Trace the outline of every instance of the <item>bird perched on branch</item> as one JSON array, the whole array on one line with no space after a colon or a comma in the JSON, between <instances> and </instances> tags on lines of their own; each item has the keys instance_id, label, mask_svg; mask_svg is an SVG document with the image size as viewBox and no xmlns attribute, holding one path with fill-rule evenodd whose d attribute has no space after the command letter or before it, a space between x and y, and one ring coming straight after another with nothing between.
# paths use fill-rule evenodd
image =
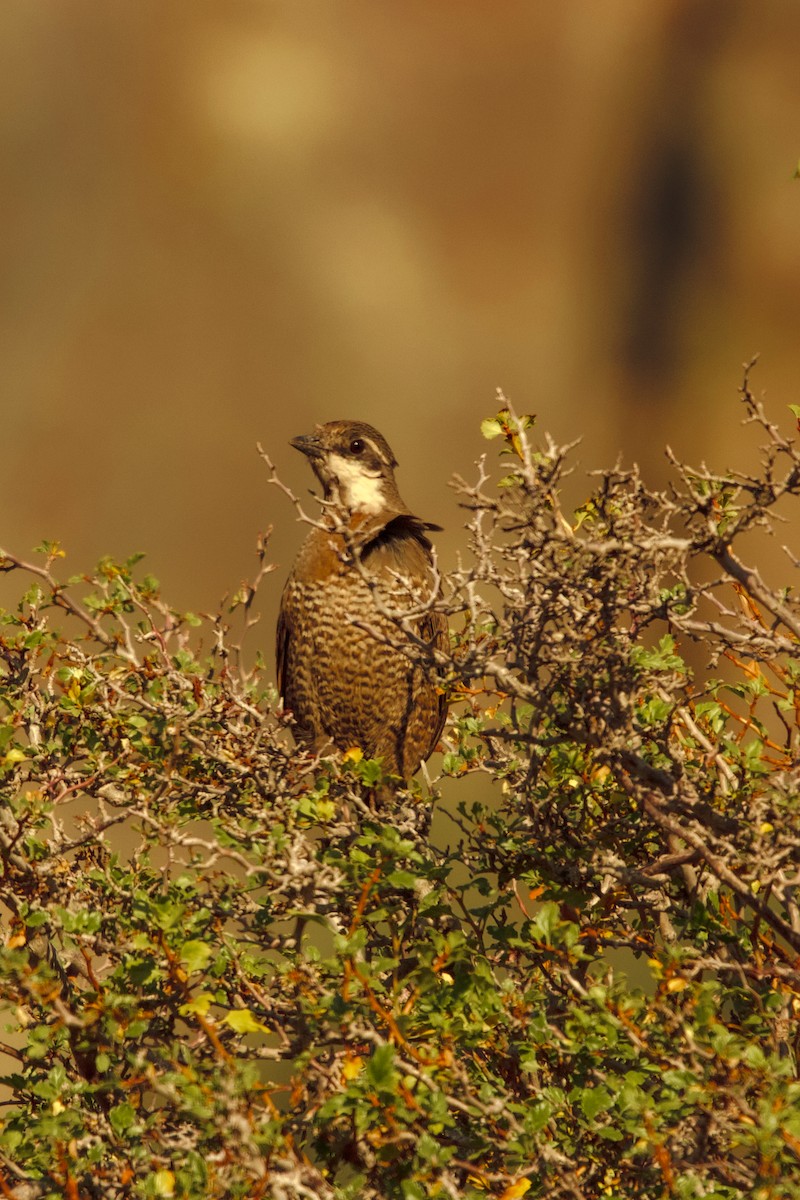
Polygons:
<instances>
[{"instance_id":1,"label":"bird perched on branch","mask_svg":"<svg viewBox=\"0 0 800 1200\"><path fill-rule=\"evenodd\" d=\"M339 420L317 426L315 433L293 439L291 444L306 455L325 492L323 514L301 548L283 592L277 628L278 686L286 708L293 712L296 739L318 753L331 744L343 751L357 747L369 758L381 758L384 772L408 780L436 748L446 717L446 700L430 677L425 663L426 647L445 651L448 645L446 616L430 607L437 588L427 531L440 528L416 518L400 498L394 475L396 460L384 437L368 423Z\"/></svg>"}]
</instances>

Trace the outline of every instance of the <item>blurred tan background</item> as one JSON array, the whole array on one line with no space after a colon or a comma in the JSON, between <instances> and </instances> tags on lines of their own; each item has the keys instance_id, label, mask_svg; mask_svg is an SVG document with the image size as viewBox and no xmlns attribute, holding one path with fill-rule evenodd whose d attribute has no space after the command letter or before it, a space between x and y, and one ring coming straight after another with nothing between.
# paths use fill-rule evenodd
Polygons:
<instances>
[{"instance_id":1,"label":"blurred tan background","mask_svg":"<svg viewBox=\"0 0 800 1200\"><path fill-rule=\"evenodd\" d=\"M484 451L478 421L493 412L497 385L561 441L584 436L579 458L586 469L637 458L653 481L663 478L663 444L723 468L746 453L735 395L744 359L762 353L754 380L775 416L791 425L785 405L800 402L800 186L791 176L800 153L800 5L794 0L587 0L380 4L372 0L5 0L0 10L0 135L2 146L0 352L3 392L2 545L24 554L43 537L60 539L69 553L65 571L87 570L104 552L123 556L141 548L174 604L207 609L253 569L256 532L272 522L278 573L269 580L267 622L301 532L285 499L269 487L254 444L261 439L292 486L305 490L312 476L286 440L326 419L355 416L378 425L399 457L401 493L421 515L444 524L444 562L459 544L459 515L446 480Z\"/></svg>"}]
</instances>

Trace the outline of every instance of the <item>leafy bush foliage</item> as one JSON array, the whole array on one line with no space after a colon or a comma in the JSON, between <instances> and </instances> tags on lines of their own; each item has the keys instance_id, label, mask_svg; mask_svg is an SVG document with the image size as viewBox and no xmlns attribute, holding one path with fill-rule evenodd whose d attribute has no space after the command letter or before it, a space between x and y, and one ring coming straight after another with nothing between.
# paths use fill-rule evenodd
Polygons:
<instances>
[{"instance_id":1,"label":"leafy bush foliage","mask_svg":"<svg viewBox=\"0 0 800 1200\"><path fill-rule=\"evenodd\" d=\"M15 1197L455 1198L800 1197L800 1097L796 1028L800 992L799 605L790 591L770 588L739 547L772 533L782 498L800 494L799 452L769 420L744 381L744 417L765 442L761 471L752 477L675 465L672 487L652 493L633 469L603 472L576 514L561 511L568 449L533 445L529 421L504 406L482 429L501 450L499 487L483 459L476 483L455 482L467 516L468 547L434 602L451 613L453 652L434 661L399 619L398 634L433 670L454 701L440 780L383 798L380 765L353 753L317 762L296 751L264 666L249 654L256 590L270 569L263 544L258 575L215 620L174 612L133 558L60 583L55 543L31 565L6 552L0 563L23 593L0 629L0 840L5 1089L0 1117L0 1193Z\"/></svg>"}]
</instances>

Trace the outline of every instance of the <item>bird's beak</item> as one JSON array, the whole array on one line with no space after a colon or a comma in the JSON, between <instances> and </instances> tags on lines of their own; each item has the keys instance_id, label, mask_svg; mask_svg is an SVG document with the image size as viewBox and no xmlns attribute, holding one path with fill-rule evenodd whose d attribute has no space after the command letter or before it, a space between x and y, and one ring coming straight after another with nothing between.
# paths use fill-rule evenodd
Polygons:
<instances>
[{"instance_id":1,"label":"bird's beak","mask_svg":"<svg viewBox=\"0 0 800 1200\"><path fill-rule=\"evenodd\" d=\"M324 452L318 435L302 435L289 440L292 446L311 459L322 457Z\"/></svg>"}]
</instances>

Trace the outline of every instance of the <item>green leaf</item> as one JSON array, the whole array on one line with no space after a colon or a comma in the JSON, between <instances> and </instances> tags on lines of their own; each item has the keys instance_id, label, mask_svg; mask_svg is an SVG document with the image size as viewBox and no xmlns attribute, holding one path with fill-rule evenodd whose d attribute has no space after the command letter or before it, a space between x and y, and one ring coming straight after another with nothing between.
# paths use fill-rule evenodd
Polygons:
<instances>
[{"instance_id":1,"label":"green leaf","mask_svg":"<svg viewBox=\"0 0 800 1200\"><path fill-rule=\"evenodd\" d=\"M597 1136L605 1141L616 1142L622 1141L626 1135L622 1130L612 1125L599 1127L596 1131Z\"/></svg>"},{"instance_id":2,"label":"green leaf","mask_svg":"<svg viewBox=\"0 0 800 1200\"><path fill-rule=\"evenodd\" d=\"M411 889L418 883L418 876L410 871L396 870L387 875L386 879L386 883L393 887Z\"/></svg>"},{"instance_id":3,"label":"green leaf","mask_svg":"<svg viewBox=\"0 0 800 1200\"><path fill-rule=\"evenodd\" d=\"M119 1136L123 1136L131 1127L134 1123L136 1119L136 1111L130 1103L123 1102L110 1109L108 1116L111 1124L114 1130Z\"/></svg>"},{"instance_id":4,"label":"green leaf","mask_svg":"<svg viewBox=\"0 0 800 1200\"><path fill-rule=\"evenodd\" d=\"M196 940L191 940L184 943L180 950L180 959L182 963L190 973L204 971L214 955L214 950L207 943Z\"/></svg>"},{"instance_id":5,"label":"green leaf","mask_svg":"<svg viewBox=\"0 0 800 1200\"><path fill-rule=\"evenodd\" d=\"M601 1085L583 1089L580 1098L580 1105L584 1116L591 1120L600 1113L606 1111L613 1103L613 1098L607 1089Z\"/></svg>"},{"instance_id":6,"label":"green leaf","mask_svg":"<svg viewBox=\"0 0 800 1200\"><path fill-rule=\"evenodd\" d=\"M214 1002L214 995L209 992L201 992L195 996L192 1000L180 1006L179 1011L181 1015L194 1015L205 1016L208 1012Z\"/></svg>"},{"instance_id":7,"label":"green leaf","mask_svg":"<svg viewBox=\"0 0 800 1200\"><path fill-rule=\"evenodd\" d=\"M377 1089L388 1089L392 1087L395 1077L395 1070L394 1065L395 1053L394 1046L387 1043L376 1048L368 1060L366 1066L366 1072L369 1080Z\"/></svg>"},{"instance_id":8,"label":"green leaf","mask_svg":"<svg viewBox=\"0 0 800 1200\"><path fill-rule=\"evenodd\" d=\"M259 1032L269 1033L269 1028L259 1021L248 1008L230 1010L222 1020L226 1024L238 1034L243 1034Z\"/></svg>"}]
</instances>

